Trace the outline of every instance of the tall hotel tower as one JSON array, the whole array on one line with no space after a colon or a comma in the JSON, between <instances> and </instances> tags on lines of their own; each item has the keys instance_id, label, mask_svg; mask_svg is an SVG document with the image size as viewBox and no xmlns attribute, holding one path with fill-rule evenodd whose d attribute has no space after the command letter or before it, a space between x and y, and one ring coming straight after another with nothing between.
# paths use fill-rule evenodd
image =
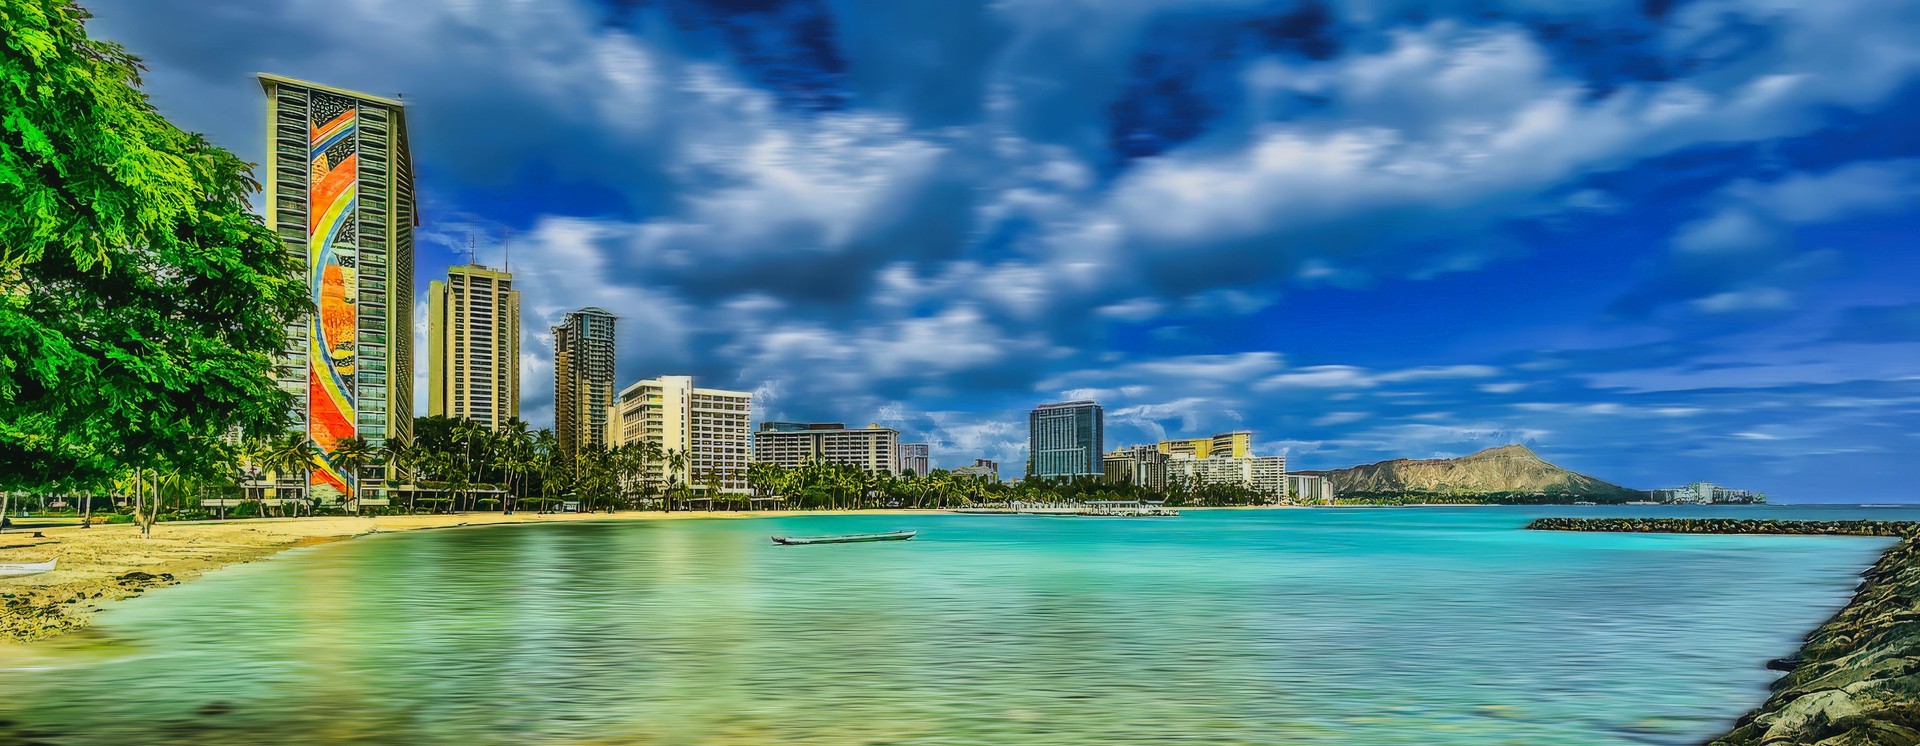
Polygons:
<instances>
[{"instance_id":1,"label":"tall hotel tower","mask_svg":"<svg viewBox=\"0 0 1920 746\"><path fill-rule=\"evenodd\" d=\"M1031 475L1041 477L1104 476L1103 458L1103 409L1093 401L1073 401L1060 403L1043 404L1030 412L1030 443Z\"/></svg>"},{"instance_id":2,"label":"tall hotel tower","mask_svg":"<svg viewBox=\"0 0 1920 746\"><path fill-rule=\"evenodd\" d=\"M279 361L278 382L296 396L295 429L308 434L323 456L304 483L318 499L360 495L364 504L385 503L386 474L376 466L354 474L334 461L338 441L359 436L377 448L390 440L409 442L412 436L412 327L415 207L414 180L402 102L275 75L259 74L267 102L266 223L303 264L316 315L290 330L289 347Z\"/></svg>"},{"instance_id":3,"label":"tall hotel tower","mask_svg":"<svg viewBox=\"0 0 1920 746\"><path fill-rule=\"evenodd\" d=\"M561 324L551 328L554 341L555 381L554 397L555 435L560 450L570 458L580 450L606 448L609 444L607 413L614 400L616 351L615 346L615 316L596 306L568 313Z\"/></svg>"},{"instance_id":4,"label":"tall hotel tower","mask_svg":"<svg viewBox=\"0 0 1920 746\"><path fill-rule=\"evenodd\" d=\"M474 264L450 267L447 281L433 281L429 287L429 413L471 420L495 431L503 429L509 420L519 417L519 292L512 288L512 274Z\"/></svg>"}]
</instances>

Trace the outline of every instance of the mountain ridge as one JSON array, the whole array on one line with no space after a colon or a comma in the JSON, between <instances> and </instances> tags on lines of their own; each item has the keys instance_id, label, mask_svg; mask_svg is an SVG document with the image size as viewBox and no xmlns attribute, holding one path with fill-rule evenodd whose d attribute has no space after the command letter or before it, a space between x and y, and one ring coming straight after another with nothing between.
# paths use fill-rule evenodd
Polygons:
<instances>
[{"instance_id":1,"label":"mountain ridge","mask_svg":"<svg viewBox=\"0 0 1920 746\"><path fill-rule=\"evenodd\" d=\"M1356 494L1411 494L1468 495L1502 493L1517 493L1618 500L1641 498L1644 493L1559 467L1540 457L1525 445L1513 444L1486 449L1460 458L1422 459L1398 458L1345 468L1302 473L1318 473L1329 480L1336 495Z\"/></svg>"}]
</instances>

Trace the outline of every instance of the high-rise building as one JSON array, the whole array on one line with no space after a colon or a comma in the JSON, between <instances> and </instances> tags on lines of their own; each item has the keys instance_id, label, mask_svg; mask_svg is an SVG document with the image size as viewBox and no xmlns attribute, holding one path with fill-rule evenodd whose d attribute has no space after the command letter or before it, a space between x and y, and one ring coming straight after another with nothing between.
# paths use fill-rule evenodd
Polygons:
<instances>
[{"instance_id":1,"label":"high-rise building","mask_svg":"<svg viewBox=\"0 0 1920 746\"><path fill-rule=\"evenodd\" d=\"M753 439L754 460L791 468L812 460L849 464L876 473L897 473L900 469L898 431L872 423L866 428L850 429L841 423L762 422Z\"/></svg>"},{"instance_id":2,"label":"high-rise building","mask_svg":"<svg viewBox=\"0 0 1920 746\"><path fill-rule=\"evenodd\" d=\"M617 402L605 410L609 444L613 448L632 443L651 442L662 457L651 462L643 478L661 488L672 483L690 485L695 492L707 492L709 480L717 481L720 493L748 493L747 468L750 462L749 433L752 392L697 388L689 376L663 376L633 383L621 391ZM684 456L682 464L673 455Z\"/></svg>"},{"instance_id":3,"label":"high-rise building","mask_svg":"<svg viewBox=\"0 0 1920 746\"><path fill-rule=\"evenodd\" d=\"M900 464L899 471L900 475L912 474L923 477L927 476L930 472L930 452L929 445L924 443L901 443L900 448Z\"/></svg>"},{"instance_id":4,"label":"high-rise building","mask_svg":"<svg viewBox=\"0 0 1920 746\"><path fill-rule=\"evenodd\" d=\"M496 431L519 416L519 291L513 289L511 273L474 264L450 267L446 281L435 280L429 286L429 414L472 420Z\"/></svg>"},{"instance_id":5,"label":"high-rise building","mask_svg":"<svg viewBox=\"0 0 1920 746\"><path fill-rule=\"evenodd\" d=\"M1093 401L1073 401L1041 405L1030 412L1030 445L1031 475L1038 477L1104 476L1101 460L1103 451L1103 409Z\"/></svg>"},{"instance_id":6,"label":"high-rise building","mask_svg":"<svg viewBox=\"0 0 1920 746\"><path fill-rule=\"evenodd\" d=\"M1217 434L1209 438L1163 440L1158 443L1158 451L1170 455L1188 455L1198 458L1207 458L1216 456L1245 457L1250 456L1251 444L1251 432L1243 430Z\"/></svg>"},{"instance_id":7,"label":"high-rise building","mask_svg":"<svg viewBox=\"0 0 1920 746\"><path fill-rule=\"evenodd\" d=\"M1108 480L1118 483L1133 484L1156 490L1167 488L1167 464L1170 457L1153 446L1142 445L1119 449L1103 456L1103 469Z\"/></svg>"},{"instance_id":8,"label":"high-rise building","mask_svg":"<svg viewBox=\"0 0 1920 746\"><path fill-rule=\"evenodd\" d=\"M604 449L610 445L607 419L616 384L615 316L598 307L589 307L568 313L561 324L551 328L554 344L554 432L560 452L570 458L583 449Z\"/></svg>"},{"instance_id":9,"label":"high-rise building","mask_svg":"<svg viewBox=\"0 0 1920 746\"><path fill-rule=\"evenodd\" d=\"M382 467L363 467L358 475L338 464L333 455L339 441L359 436L377 448L389 441L412 441L413 229L419 225L404 108L399 101L270 74L258 75L267 103L268 139L265 192L266 224L301 264L317 314L289 329L289 347L279 359L279 383L295 396L294 427L315 442L322 463L303 478L290 474L316 498L357 496L367 505L386 501L386 473Z\"/></svg>"}]
</instances>

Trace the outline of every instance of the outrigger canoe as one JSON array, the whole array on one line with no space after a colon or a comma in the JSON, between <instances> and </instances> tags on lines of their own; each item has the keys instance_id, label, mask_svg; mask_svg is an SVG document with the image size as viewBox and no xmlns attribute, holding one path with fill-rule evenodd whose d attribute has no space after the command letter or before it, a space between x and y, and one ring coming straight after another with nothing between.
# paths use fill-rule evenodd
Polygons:
<instances>
[{"instance_id":1,"label":"outrigger canoe","mask_svg":"<svg viewBox=\"0 0 1920 746\"><path fill-rule=\"evenodd\" d=\"M916 535L917 531L897 531L881 533L807 537L786 537L776 536L771 538L774 543L782 545L799 545L890 541L901 541L913 539Z\"/></svg>"},{"instance_id":2,"label":"outrigger canoe","mask_svg":"<svg viewBox=\"0 0 1920 746\"><path fill-rule=\"evenodd\" d=\"M37 574L54 571L58 558L41 563L21 564L0 564L0 576L21 576Z\"/></svg>"}]
</instances>

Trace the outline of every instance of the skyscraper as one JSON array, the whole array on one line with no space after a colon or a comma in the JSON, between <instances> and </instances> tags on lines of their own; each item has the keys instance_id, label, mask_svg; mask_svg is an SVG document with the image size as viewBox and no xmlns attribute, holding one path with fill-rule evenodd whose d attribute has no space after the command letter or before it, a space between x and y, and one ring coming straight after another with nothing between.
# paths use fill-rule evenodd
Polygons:
<instances>
[{"instance_id":1,"label":"skyscraper","mask_svg":"<svg viewBox=\"0 0 1920 746\"><path fill-rule=\"evenodd\" d=\"M607 412L613 401L615 382L615 316L598 307L589 307L567 314L561 325L552 327L555 350L555 433L560 451L570 457L582 450L608 447Z\"/></svg>"},{"instance_id":2,"label":"skyscraper","mask_svg":"<svg viewBox=\"0 0 1920 746\"><path fill-rule=\"evenodd\" d=\"M511 273L474 264L451 267L446 281L435 280L429 286L429 414L469 419L497 431L519 415L519 292L513 289Z\"/></svg>"},{"instance_id":3,"label":"skyscraper","mask_svg":"<svg viewBox=\"0 0 1920 746\"><path fill-rule=\"evenodd\" d=\"M300 481L319 499L360 494L367 505L384 503L386 474L376 466L355 474L339 465L333 455L340 440L359 436L378 448L389 440L408 442L412 436L413 229L418 225L408 138L402 102L265 73L257 75L267 99L266 222L303 266L317 314L289 330L289 347L279 359L279 383L296 397L295 428L311 437L321 454L321 465Z\"/></svg>"},{"instance_id":4,"label":"skyscraper","mask_svg":"<svg viewBox=\"0 0 1920 746\"><path fill-rule=\"evenodd\" d=\"M644 479L661 488L671 480L705 494L710 479L717 484L721 493L738 494L748 492L747 469L752 457L748 449L752 392L696 388L690 376L662 376L633 383L621 391L618 403L610 408L607 427L611 446L651 442L662 458L649 463ZM673 462L674 455L684 456L684 462Z\"/></svg>"},{"instance_id":5,"label":"skyscraper","mask_svg":"<svg viewBox=\"0 0 1920 746\"><path fill-rule=\"evenodd\" d=\"M900 461L899 474L903 476L907 474L912 474L924 477L930 473L930 455L929 444L923 443L901 443L900 448Z\"/></svg>"},{"instance_id":6,"label":"skyscraper","mask_svg":"<svg viewBox=\"0 0 1920 746\"><path fill-rule=\"evenodd\" d=\"M1103 447L1103 410L1097 403L1090 401L1073 401L1040 405L1030 413L1030 454L1032 476L1044 477L1104 476L1102 461Z\"/></svg>"}]
</instances>

